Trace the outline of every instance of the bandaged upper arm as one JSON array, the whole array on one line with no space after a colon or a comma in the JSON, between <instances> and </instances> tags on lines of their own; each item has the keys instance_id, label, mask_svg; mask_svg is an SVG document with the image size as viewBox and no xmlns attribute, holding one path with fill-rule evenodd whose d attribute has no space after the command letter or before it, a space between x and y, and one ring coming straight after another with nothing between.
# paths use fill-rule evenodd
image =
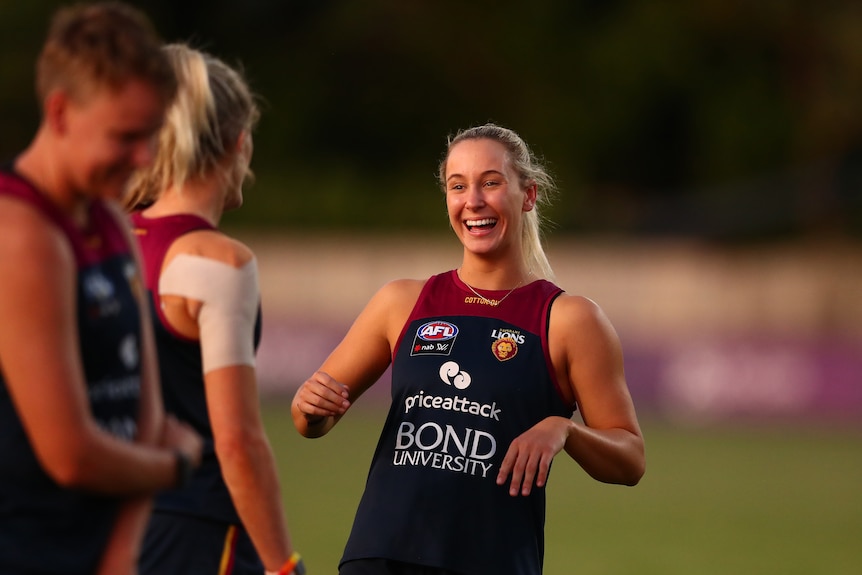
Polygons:
<instances>
[{"instance_id":1,"label":"bandaged upper arm","mask_svg":"<svg viewBox=\"0 0 862 575\"><path fill-rule=\"evenodd\" d=\"M159 295L174 295L200 301L201 305L198 321L204 373L223 367L238 365L255 366L254 343L254 329L260 301L257 266L255 258L240 268L209 258L181 253L173 259L163 271L159 280Z\"/></svg>"}]
</instances>

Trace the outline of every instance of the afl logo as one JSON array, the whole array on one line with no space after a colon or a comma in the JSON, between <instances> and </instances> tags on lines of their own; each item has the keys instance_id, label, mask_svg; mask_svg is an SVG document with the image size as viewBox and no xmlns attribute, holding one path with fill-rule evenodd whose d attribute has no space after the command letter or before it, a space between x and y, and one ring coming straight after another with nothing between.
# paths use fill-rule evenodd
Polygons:
<instances>
[{"instance_id":1,"label":"afl logo","mask_svg":"<svg viewBox=\"0 0 862 575\"><path fill-rule=\"evenodd\" d=\"M458 332L457 326L444 321L432 321L421 326L417 331L417 335L422 341L433 342L446 341L455 338Z\"/></svg>"},{"instance_id":2,"label":"afl logo","mask_svg":"<svg viewBox=\"0 0 862 575\"><path fill-rule=\"evenodd\" d=\"M410 354L411 356L434 355L449 355L454 345L457 335L459 331L457 326L448 322L440 320L435 320L424 324L419 327L416 332Z\"/></svg>"}]
</instances>

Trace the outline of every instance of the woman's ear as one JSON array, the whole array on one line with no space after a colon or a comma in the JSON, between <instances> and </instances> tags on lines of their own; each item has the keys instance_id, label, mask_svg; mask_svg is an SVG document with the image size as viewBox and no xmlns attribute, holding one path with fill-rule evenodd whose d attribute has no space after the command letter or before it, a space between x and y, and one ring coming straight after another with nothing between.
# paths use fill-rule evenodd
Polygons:
<instances>
[{"instance_id":1,"label":"woman's ear","mask_svg":"<svg viewBox=\"0 0 862 575\"><path fill-rule=\"evenodd\" d=\"M234 151L238 154L245 154L250 159L253 147L251 134L246 130L242 130L237 138Z\"/></svg>"},{"instance_id":2,"label":"woman's ear","mask_svg":"<svg viewBox=\"0 0 862 575\"><path fill-rule=\"evenodd\" d=\"M524 212L528 212L532 210L535 206L537 199L537 185L535 182L531 182L525 189L525 197L522 209Z\"/></svg>"},{"instance_id":3,"label":"woman's ear","mask_svg":"<svg viewBox=\"0 0 862 575\"><path fill-rule=\"evenodd\" d=\"M228 157L232 165L231 169L235 176L239 178L237 185L241 186L244 181L253 181L254 175L250 168L253 150L253 139L251 133L247 130L242 130L237 138L232 155Z\"/></svg>"},{"instance_id":4,"label":"woman's ear","mask_svg":"<svg viewBox=\"0 0 862 575\"><path fill-rule=\"evenodd\" d=\"M56 134L61 135L65 133L67 129L67 114L69 103L68 95L63 90L52 90L45 99L44 108L44 120L46 125L50 131Z\"/></svg>"}]
</instances>

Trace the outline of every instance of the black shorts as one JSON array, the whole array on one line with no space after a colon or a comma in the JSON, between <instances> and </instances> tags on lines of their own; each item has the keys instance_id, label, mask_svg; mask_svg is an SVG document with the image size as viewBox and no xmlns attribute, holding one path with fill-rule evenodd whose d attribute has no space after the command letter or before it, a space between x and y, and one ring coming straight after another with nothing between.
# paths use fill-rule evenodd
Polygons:
<instances>
[{"instance_id":1,"label":"black shorts","mask_svg":"<svg viewBox=\"0 0 862 575\"><path fill-rule=\"evenodd\" d=\"M151 516L143 542L139 568L139 575L263 575L264 567L245 529L240 525L235 525L173 513L155 511Z\"/></svg>"},{"instance_id":2,"label":"black shorts","mask_svg":"<svg viewBox=\"0 0 862 575\"><path fill-rule=\"evenodd\" d=\"M339 571L339 575L462 575L455 572L439 568L418 565L385 559L359 559L349 561L341 565Z\"/></svg>"}]
</instances>

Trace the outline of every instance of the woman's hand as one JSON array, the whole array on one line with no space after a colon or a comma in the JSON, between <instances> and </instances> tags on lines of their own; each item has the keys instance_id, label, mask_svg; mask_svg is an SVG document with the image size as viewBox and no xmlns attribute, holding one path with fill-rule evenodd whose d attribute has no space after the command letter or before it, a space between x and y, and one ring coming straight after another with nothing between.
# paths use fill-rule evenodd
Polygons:
<instances>
[{"instance_id":1,"label":"woman's hand","mask_svg":"<svg viewBox=\"0 0 862 575\"><path fill-rule=\"evenodd\" d=\"M544 487L547 481L549 471L552 460L564 447L574 424L572 420L557 415L546 418L523 433L512 441L500 467L497 478L497 485L504 485L511 474L509 490L511 496L523 495L528 497L533 487Z\"/></svg>"},{"instance_id":2,"label":"woman's hand","mask_svg":"<svg viewBox=\"0 0 862 575\"><path fill-rule=\"evenodd\" d=\"M351 405L349 398L349 390L347 386L339 382L323 371L317 371L298 388L292 403L292 414L296 428L303 435L309 437L315 437L325 434L331 426L320 426L328 421L330 417L341 417ZM313 427L314 431L309 430Z\"/></svg>"},{"instance_id":3,"label":"woman's hand","mask_svg":"<svg viewBox=\"0 0 862 575\"><path fill-rule=\"evenodd\" d=\"M173 449L181 452L188 457L192 464L193 468L197 468L201 464L203 445L203 441L200 435L188 424L179 420L171 414L166 414L164 424L161 447Z\"/></svg>"},{"instance_id":4,"label":"woman's hand","mask_svg":"<svg viewBox=\"0 0 862 575\"><path fill-rule=\"evenodd\" d=\"M294 404L309 422L329 416L343 415L350 406L348 388L324 372L317 371L299 387L294 399Z\"/></svg>"}]
</instances>

